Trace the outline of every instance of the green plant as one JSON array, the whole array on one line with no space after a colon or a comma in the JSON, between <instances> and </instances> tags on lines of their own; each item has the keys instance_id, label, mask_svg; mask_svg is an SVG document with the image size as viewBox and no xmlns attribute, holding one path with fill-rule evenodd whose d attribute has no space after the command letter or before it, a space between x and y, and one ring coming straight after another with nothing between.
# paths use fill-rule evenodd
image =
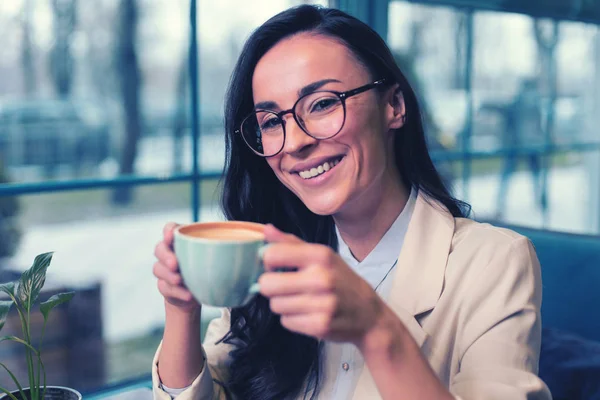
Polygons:
<instances>
[{"instance_id":1,"label":"green plant","mask_svg":"<svg viewBox=\"0 0 600 400\"><path fill-rule=\"evenodd\" d=\"M19 280L0 285L0 293L8 294L9 300L0 300L0 331L2 330L11 307L14 305L19 315L23 337L9 336L0 337L0 342L7 341L15 342L24 346L28 373L29 388L31 397L27 399L21 385L15 376L6 365L0 362L0 366L8 373L18 389L21 399L19 399L6 388L0 387L0 392L4 393L11 400L40 400L44 399L46 388L46 372L41 356L42 343L49 314L53 308L70 300L75 292L58 293L39 305L39 309L44 319L43 326L37 349L32 342L30 319L32 309L45 283L47 269L51 263L53 252L38 255L29 269L23 272ZM43 384L40 380L43 376Z\"/></svg>"}]
</instances>

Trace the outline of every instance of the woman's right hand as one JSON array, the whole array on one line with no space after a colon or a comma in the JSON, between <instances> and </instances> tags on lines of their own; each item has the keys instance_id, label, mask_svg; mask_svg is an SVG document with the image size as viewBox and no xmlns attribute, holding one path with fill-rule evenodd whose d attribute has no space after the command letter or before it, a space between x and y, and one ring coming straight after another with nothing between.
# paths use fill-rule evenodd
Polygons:
<instances>
[{"instance_id":1,"label":"woman's right hand","mask_svg":"<svg viewBox=\"0 0 600 400\"><path fill-rule=\"evenodd\" d=\"M163 229L163 239L155 247L155 255L157 259L153 268L153 273L158 279L157 285L160 292L165 298L167 306L171 306L181 311L188 312L196 311L200 306L183 283L182 277L180 273L177 259L173 251L173 247L174 229L179 225L175 223L167 223Z\"/></svg>"}]
</instances>

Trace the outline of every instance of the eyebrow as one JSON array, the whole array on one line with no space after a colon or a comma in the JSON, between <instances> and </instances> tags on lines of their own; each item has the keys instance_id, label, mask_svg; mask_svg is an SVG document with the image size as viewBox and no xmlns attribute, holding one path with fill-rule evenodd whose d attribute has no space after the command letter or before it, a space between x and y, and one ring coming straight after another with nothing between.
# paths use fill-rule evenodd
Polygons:
<instances>
[{"instance_id":1,"label":"eyebrow","mask_svg":"<svg viewBox=\"0 0 600 400\"><path fill-rule=\"evenodd\" d=\"M334 82L341 83L341 81L334 79L324 79L312 83L305 86L298 91L298 98L306 95L316 91L325 85ZM255 104L255 109L271 110L279 108L276 102L270 101L259 102L259 103Z\"/></svg>"}]
</instances>

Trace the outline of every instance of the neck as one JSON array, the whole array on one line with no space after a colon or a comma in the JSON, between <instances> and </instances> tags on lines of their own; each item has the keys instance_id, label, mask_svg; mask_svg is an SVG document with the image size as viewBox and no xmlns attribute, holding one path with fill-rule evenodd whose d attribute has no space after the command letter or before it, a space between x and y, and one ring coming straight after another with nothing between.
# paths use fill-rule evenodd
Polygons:
<instances>
[{"instance_id":1,"label":"neck","mask_svg":"<svg viewBox=\"0 0 600 400\"><path fill-rule=\"evenodd\" d=\"M351 206L334 216L335 223L344 241L349 247L356 260L361 261L372 251L400 214L406 205L410 193L409 189L404 187L400 180L399 174L395 173L385 179L378 180L377 187L370 187L361 198L356 199Z\"/></svg>"}]
</instances>

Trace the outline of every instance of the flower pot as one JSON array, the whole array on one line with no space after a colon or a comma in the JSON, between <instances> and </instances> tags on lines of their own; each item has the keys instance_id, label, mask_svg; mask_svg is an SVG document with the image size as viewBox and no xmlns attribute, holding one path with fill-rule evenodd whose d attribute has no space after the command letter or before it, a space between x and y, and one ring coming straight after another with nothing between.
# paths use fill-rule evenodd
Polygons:
<instances>
[{"instance_id":1,"label":"flower pot","mask_svg":"<svg viewBox=\"0 0 600 400\"><path fill-rule=\"evenodd\" d=\"M78 391L66 387L56 386L47 386L45 395L42 400L82 400L82 395ZM27 398L28 399L23 399L20 394L18 390L11 392L18 400L29 400L29 388L24 388L23 391ZM4 394L0 396L0 400L7 400L11 398Z\"/></svg>"}]
</instances>

